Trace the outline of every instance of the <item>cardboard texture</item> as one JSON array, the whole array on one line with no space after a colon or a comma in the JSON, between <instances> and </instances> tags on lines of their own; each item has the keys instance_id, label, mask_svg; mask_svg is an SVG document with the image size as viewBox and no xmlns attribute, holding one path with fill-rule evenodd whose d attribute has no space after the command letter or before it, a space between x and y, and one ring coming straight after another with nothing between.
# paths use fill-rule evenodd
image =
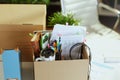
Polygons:
<instances>
[{"instance_id":1,"label":"cardboard texture","mask_svg":"<svg viewBox=\"0 0 120 80\"><path fill-rule=\"evenodd\" d=\"M45 28L46 26L46 5L36 4L37 5L31 4L0 4L0 24L18 24L16 25L21 24L19 25L24 24L30 24L39 25L43 25L43 29L47 29Z\"/></svg>"},{"instance_id":2,"label":"cardboard texture","mask_svg":"<svg viewBox=\"0 0 120 80\"><path fill-rule=\"evenodd\" d=\"M1 36L0 43L0 48L6 49L10 49L14 48L19 47L19 48L21 51L21 60L24 61L33 61L33 51L32 46L30 41L32 37L28 35L30 34L28 33L33 33L34 30L38 30L42 29L42 26L38 25L5 25L7 26L3 25L0 27L0 38Z\"/></svg>"},{"instance_id":3,"label":"cardboard texture","mask_svg":"<svg viewBox=\"0 0 120 80\"><path fill-rule=\"evenodd\" d=\"M45 61L39 62L34 62L34 66L35 80L88 80L88 74L89 64L89 60L86 52L88 51L84 50L83 53L84 51L83 58L85 59L73 60L67 60L55 61L51 61L43 62Z\"/></svg>"},{"instance_id":4,"label":"cardboard texture","mask_svg":"<svg viewBox=\"0 0 120 80\"><path fill-rule=\"evenodd\" d=\"M33 33L33 31L40 30L44 30L46 25L46 5L42 5L38 4L35 5L31 4L0 4L0 12L1 10L0 17L0 48L7 49L11 49L17 47L21 50L21 60L26 62L33 61L33 50L30 42L31 38L31 36L29 36L29 33Z\"/></svg>"}]
</instances>

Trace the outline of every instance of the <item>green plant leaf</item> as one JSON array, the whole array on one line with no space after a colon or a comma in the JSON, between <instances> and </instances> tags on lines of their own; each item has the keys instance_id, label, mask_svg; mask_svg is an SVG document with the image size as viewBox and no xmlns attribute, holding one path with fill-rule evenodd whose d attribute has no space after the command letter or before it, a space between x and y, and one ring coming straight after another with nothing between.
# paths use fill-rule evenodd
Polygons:
<instances>
[{"instance_id":1,"label":"green plant leaf","mask_svg":"<svg viewBox=\"0 0 120 80\"><path fill-rule=\"evenodd\" d=\"M78 20L74 19L72 14L63 15L61 12L57 12L53 13L53 15L48 17L48 22L49 20L48 24L54 26L52 25L59 24L64 24L68 23L70 25L74 25L72 24L77 25L78 25Z\"/></svg>"},{"instance_id":2,"label":"green plant leaf","mask_svg":"<svg viewBox=\"0 0 120 80\"><path fill-rule=\"evenodd\" d=\"M8 0L9 3L14 4L44 4L49 5L50 1L51 0Z\"/></svg>"}]
</instances>

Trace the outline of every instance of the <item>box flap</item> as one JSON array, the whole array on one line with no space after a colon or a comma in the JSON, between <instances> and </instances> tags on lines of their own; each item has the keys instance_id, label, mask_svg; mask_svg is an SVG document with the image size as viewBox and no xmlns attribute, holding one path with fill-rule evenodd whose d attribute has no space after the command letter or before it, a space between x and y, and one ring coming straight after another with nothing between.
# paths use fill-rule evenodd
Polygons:
<instances>
[{"instance_id":1,"label":"box flap","mask_svg":"<svg viewBox=\"0 0 120 80\"><path fill-rule=\"evenodd\" d=\"M0 25L0 50L1 48L4 49L13 49L17 47L20 49L21 53L21 60L24 61L33 61L33 49L30 41L32 37L28 34L31 33L33 33L33 31L40 30L44 29L43 28L42 26L38 25Z\"/></svg>"},{"instance_id":2,"label":"box flap","mask_svg":"<svg viewBox=\"0 0 120 80\"><path fill-rule=\"evenodd\" d=\"M43 30L43 25L19 25L15 24L17 25L11 25L13 24L5 25L6 24L2 25L4 24L0 24L0 32L4 31L8 32L6 31L13 31L11 32L16 31L29 31L33 32L39 30Z\"/></svg>"},{"instance_id":3,"label":"box flap","mask_svg":"<svg viewBox=\"0 0 120 80\"><path fill-rule=\"evenodd\" d=\"M43 26L45 30L46 22L46 5L36 4L37 5L33 4L0 4L0 24L30 24L39 25L43 25Z\"/></svg>"}]
</instances>

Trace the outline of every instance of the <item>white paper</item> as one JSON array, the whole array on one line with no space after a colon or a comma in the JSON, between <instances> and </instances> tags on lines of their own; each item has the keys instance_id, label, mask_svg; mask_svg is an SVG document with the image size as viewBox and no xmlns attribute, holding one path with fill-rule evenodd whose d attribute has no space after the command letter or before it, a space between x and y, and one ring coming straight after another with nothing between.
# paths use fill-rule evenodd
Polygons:
<instances>
[{"instance_id":1,"label":"white paper","mask_svg":"<svg viewBox=\"0 0 120 80\"><path fill-rule=\"evenodd\" d=\"M71 35L73 36L63 36L61 37L62 49L62 53L61 53L63 57L64 55L65 59L70 59L69 56L70 51L69 53L71 47L76 44L82 42L83 42L84 37L81 35L73 35L75 36Z\"/></svg>"},{"instance_id":2,"label":"white paper","mask_svg":"<svg viewBox=\"0 0 120 80\"><path fill-rule=\"evenodd\" d=\"M104 37L101 37L97 38L92 38L88 40L87 41L87 45L90 47L92 56L91 69L92 67L90 75L90 80L120 80L120 75L119 77L120 71L119 69L120 65L118 67L119 62L118 64L118 61L117 62L117 63L115 62L116 60L119 60L120 56L120 47L119 49L120 44L120 40L114 39ZM105 62L106 61L108 62Z\"/></svg>"},{"instance_id":3,"label":"white paper","mask_svg":"<svg viewBox=\"0 0 120 80\"><path fill-rule=\"evenodd\" d=\"M86 28L82 26L68 26L64 25L56 24L53 29L51 37L50 41L51 40L52 41L60 39L58 38L61 37L62 51L62 55L67 59L69 59L69 51L72 46L77 43L83 42L85 40L86 34Z\"/></svg>"},{"instance_id":4,"label":"white paper","mask_svg":"<svg viewBox=\"0 0 120 80\"><path fill-rule=\"evenodd\" d=\"M82 26L68 26L64 25L56 24L53 29L51 39L52 40L58 39L58 38L59 35L64 36L74 35L72 36L76 35L83 35L85 38L86 34L86 28Z\"/></svg>"},{"instance_id":5,"label":"white paper","mask_svg":"<svg viewBox=\"0 0 120 80\"><path fill-rule=\"evenodd\" d=\"M97 39L97 38L89 40L87 40L87 44L88 44L91 50L93 58L94 57L103 57L104 60L108 60L106 61L109 62L109 59L111 63L113 59L113 62L116 61L119 59L120 59L120 40L107 38L102 37L100 38ZM110 59L111 57L111 61ZM115 59L116 57L116 60Z\"/></svg>"},{"instance_id":6,"label":"white paper","mask_svg":"<svg viewBox=\"0 0 120 80\"><path fill-rule=\"evenodd\" d=\"M116 80L115 77L115 72L114 67L110 66L106 64L102 63L98 62L100 63L96 62L92 62L91 66L92 64L91 69L90 76L90 80Z\"/></svg>"}]
</instances>

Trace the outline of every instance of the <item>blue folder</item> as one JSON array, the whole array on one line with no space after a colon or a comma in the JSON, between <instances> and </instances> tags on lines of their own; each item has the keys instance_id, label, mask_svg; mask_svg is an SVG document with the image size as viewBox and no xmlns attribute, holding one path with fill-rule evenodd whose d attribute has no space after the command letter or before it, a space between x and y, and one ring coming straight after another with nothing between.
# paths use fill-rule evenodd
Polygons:
<instances>
[{"instance_id":1,"label":"blue folder","mask_svg":"<svg viewBox=\"0 0 120 80\"><path fill-rule=\"evenodd\" d=\"M21 71L20 58L20 51L18 50L19 51L13 50L4 50L2 54L3 65L4 73L4 80L21 80Z\"/></svg>"}]
</instances>

